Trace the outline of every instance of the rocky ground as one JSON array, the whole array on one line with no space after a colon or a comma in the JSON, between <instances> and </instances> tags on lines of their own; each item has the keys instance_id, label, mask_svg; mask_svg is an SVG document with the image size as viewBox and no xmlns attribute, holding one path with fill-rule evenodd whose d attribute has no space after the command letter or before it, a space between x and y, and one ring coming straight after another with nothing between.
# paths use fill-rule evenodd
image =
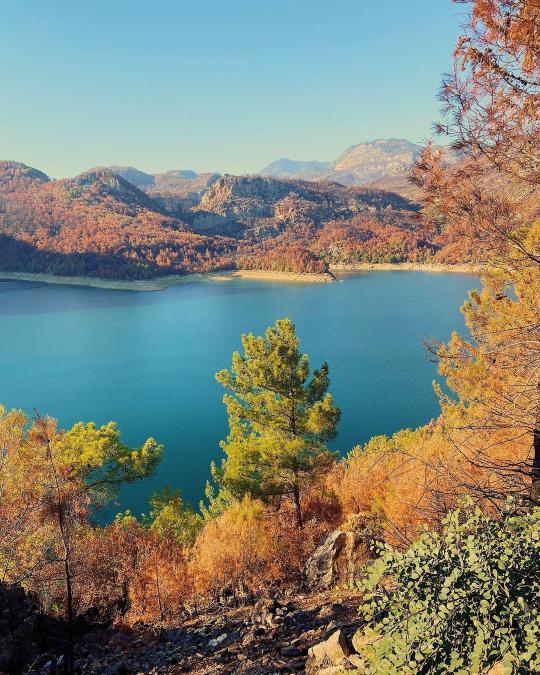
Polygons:
<instances>
[{"instance_id":1,"label":"rocky ground","mask_svg":"<svg viewBox=\"0 0 540 675\"><path fill-rule=\"evenodd\" d=\"M262 599L256 605L204 614L175 627L157 628L143 625L105 630L89 634L76 646L76 672L110 675L134 673L167 674L179 673L256 675L270 673L330 673L338 671L336 666L354 667L354 663L346 659L351 653L350 641L360 622L358 618L359 596L348 595L337 600L335 594L326 594L295 596L293 600ZM27 673L44 675L62 672L62 658L41 657Z\"/></svg>"}]
</instances>

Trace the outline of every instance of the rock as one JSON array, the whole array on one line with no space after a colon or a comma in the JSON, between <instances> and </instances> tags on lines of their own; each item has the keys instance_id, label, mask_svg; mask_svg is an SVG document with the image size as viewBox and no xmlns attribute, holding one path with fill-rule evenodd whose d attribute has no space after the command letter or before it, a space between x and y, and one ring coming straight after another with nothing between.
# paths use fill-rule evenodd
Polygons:
<instances>
[{"instance_id":1,"label":"rock","mask_svg":"<svg viewBox=\"0 0 540 675\"><path fill-rule=\"evenodd\" d=\"M295 657L300 655L301 654L301 650L297 647L292 645L287 645L289 646L282 647L280 650L280 654L285 657Z\"/></svg>"},{"instance_id":2,"label":"rock","mask_svg":"<svg viewBox=\"0 0 540 675\"><path fill-rule=\"evenodd\" d=\"M276 600L268 598L262 598L255 604L251 618L252 622L264 625L272 626L274 623L277 610L281 608Z\"/></svg>"},{"instance_id":3,"label":"rock","mask_svg":"<svg viewBox=\"0 0 540 675\"><path fill-rule=\"evenodd\" d=\"M208 644L209 648L215 648L217 647L226 640L228 634L224 633L214 639L210 640Z\"/></svg>"},{"instance_id":4,"label":"rock","mask_svg":"<svg viewBox=\"0 0 540 675\"><path fill-rule=\"evenodd\" d=\"M493 665L487 673L486 675L504 675L505 671L502 661L499 661Z\"/></svg>"},{"instance_id":5,"label":"rock","mask_svg":"<svg viewBox=\"0 0 540 675\"><path fill-rule=\"evenodd\" d=\"M363 668L365 665L364 661L360 655L356 654L350 654L348 658L350 662L354 667L359 668Z\"/></svg>"},{"instance_id":6,"label":"rock","mask_svg":"<svg viewBox=\"0 0 540 675\"><path fill-rule=\"evenodd\" d=\"M162 631L162 636L167 642L182 643L186 641L186 632L178 628L172 629L166 629Z\"/></svg>"},{"instance_id":7,"label":"rock","mask_svg":"<svg viewBox=\"0 0 540 675\"><path fill-rule=\"evenodd\" d=\"M352 637L352 646L355 652L359 654L362 654L365 648L373 643L381 637L374 631L368 628L368 629L356 631Z\"/></svg>"},{"instance_id":8,"label":"rock","mask_svg":"<svg viewBox=\"0 0 540 675\"><path fill-rule=\"evenodd\" d=\"M370 547L370 543L379 536L378 526L368 517L358 515L350 518L342 529L331 532L326 539L314 552L307 561L304 570L304 576L305 582L310 591L326 590L340 583L348 585L352 585L364 563L373 557Z\"/></svg>"},{"instance_id":9,"label":"rock","mask_svg":"<svg viewBox=\"0 0 540 675\"><path fill-rule=\"evenodd\" d=\"M338 629L325 641L315 645L308 650L308 660L306 664L306 673L321 673L323 668L335 667L342 668L347 666L348 662L348 657L352 654L352 650L348 643L345 633L342 629Z\"/></svg>"},{"instance_id":10,"label":"rock","mask_svg":"<svg viewBox=\"0 0 540 675\"><path fill-rule=\"evenodd\" d=\"M306 562L304 571L306 583L311 590L330 588L335 582L335 571L336 561L344 546L346 541L346 535L344 531L337 530L330 533L326 539L315 551Z\"/></svg>"}]
</instances>

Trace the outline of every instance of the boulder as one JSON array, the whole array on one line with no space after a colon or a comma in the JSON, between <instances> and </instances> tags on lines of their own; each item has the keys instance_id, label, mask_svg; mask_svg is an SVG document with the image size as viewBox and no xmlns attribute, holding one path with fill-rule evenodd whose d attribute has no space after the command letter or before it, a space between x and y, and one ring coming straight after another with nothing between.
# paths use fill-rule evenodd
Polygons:
<instances>
[{"instance_id":1,"label":"boulder","mask_svg":"<svg viewBox=\"0 0 540 675\"><path fill-rule=\"evenodd\" d=\"M275 599L265 598L261 598L255 605L252 612L251 619L253 623L270 626L273 626L277 617L283 614L281 605Z\"/></svg>"},{"instance_id":2,"label":"boulder","mask_svg":"<svg viewBox=\"0 0 540 675\"><path fill-rule=\"evenodd\" d=\"M357 578L359 572L368 560L374 558L369 545L379 536L379 531L376 525L369 516L357 515L350 518L348 522L341 528L330 533L325 540L314 552L306 562L304 570L304 580L310 591L326 590L338 584L352 586Z\"/></svg>"}]
</instances>

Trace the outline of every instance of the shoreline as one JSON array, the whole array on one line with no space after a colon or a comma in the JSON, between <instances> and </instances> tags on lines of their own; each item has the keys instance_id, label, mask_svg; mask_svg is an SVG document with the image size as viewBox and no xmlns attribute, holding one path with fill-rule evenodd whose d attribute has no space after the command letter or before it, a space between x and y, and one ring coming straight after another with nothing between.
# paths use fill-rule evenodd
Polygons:
<instances>
[{"instance_id":1,"label":"shoreline","mask_svg":"<svg viewBox=\"0 0 540 675\"><path fill-rule=\"evenodd\" d=\"M143 291L159 291L181 284L203 282L225 282L234 279L240 279L283 282L288 283L330 283L336 280L334 274L342 274L358 272L389 271L416 271L436 273L447 272L466 274L478 274L482 269L482 265L476 263L466 264L381 263L354 263L352 264L330 265L328 273L311 273L281 272L269 270L226 270L201 273L191 273L183 275L171 275L143 280L120 280L78 276L60 276L43 273L5 272L0 271L0 281L20 281L77 286L114 290Z\"/></svg>"},{"instance_id":2,"label":"shoreline","mask_svg":"<svg viewBox=\"0 0 540 675\"><path fill-rule=\"evenodd\" d=\"M19 281L88 287L115 290L143 291L160 291L180 284L202 282L225 282L235 278L300 283L328 283L334 281L333 275L329 273L304 273L280 272L265 270L225 270L202 273L193 273L182 275L171 275L142 280L120 280L78 276L60 276L43 273L5 272L0 271L0 281Z\"/></svg>"},{"instance_id":3,"label":"shoreline","mask_svg":"<svg viewBox=\"0 0 540 675\"><path fill-rule=\"evenodd\" d=\"M477 274L481 272L484 266L478 263L447 264L443 263L421 263L405 262L403 263L358 263L330 265L329 268L332 273L338 273L370 271L416 271L436 273L442 273Z\"/></svg>"}]
</instances>

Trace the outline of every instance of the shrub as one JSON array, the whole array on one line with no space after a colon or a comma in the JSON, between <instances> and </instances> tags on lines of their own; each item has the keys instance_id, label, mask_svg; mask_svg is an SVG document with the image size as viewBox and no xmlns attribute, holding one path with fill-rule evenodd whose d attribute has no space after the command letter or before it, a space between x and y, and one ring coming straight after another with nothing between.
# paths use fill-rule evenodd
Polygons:
<instances>
[{"instance_id":1,"label":"shrub","mask_svg":"<svg viewBox=\"0 0 540 675\"><path fill-rule=\"evenodd\" d=\"M445 519L440 533L426 532L403 554L384 544L382 555L369 569L363 588L366 594L362 611L368 623L362 635L357 634L355 641L366 662L366 673L485 673L495 663L502 662L505 672L539 672L540 666L540 595L540 507L525 515L515 515L510 501L500 521L488 517L468 503L465 509L452 511Z\"/></svg>"}]
</instances>

